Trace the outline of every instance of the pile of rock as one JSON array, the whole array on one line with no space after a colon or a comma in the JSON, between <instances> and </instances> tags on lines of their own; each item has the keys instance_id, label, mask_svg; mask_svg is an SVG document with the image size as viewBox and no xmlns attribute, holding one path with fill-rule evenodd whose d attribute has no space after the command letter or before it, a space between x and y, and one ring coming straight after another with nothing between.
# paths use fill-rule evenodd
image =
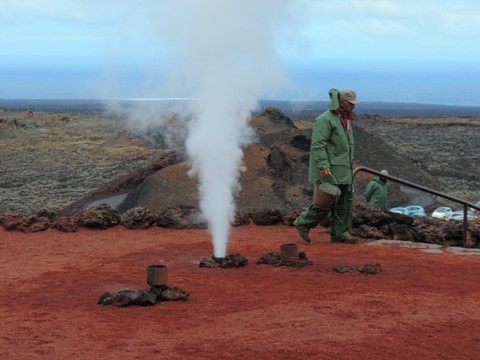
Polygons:
<instances>
[{"instance_id":1,"label":"pile of rock","mask_svg":"<svg viewBox=\"0 0 480 360\"><path fill-rule=\"evenodd\" d=\"M343 274L348 273L354 273L359 272L365 274L376 275L380 273L381 271L381 265L377 263L373 264L367 264L359 268L348 264L338 264L333 266L332 269L336 272Z\"/></svg>"},{"instance_id":2,"label":"pile of rock","mask_svg":"<svg viewBox=\"0 0 480 360\"><path fill-rule=\"evenodd\" d=\"M463 241L463 222L459 221L450 221L425 217L411 217L404 215L385 211L372 207L365 203L358 203L354 206L352 222L352 231L353 235L366 239L388 239L410 241L425 243L436 244L444 246L464 246ZM467 229L467 242L466 247L480 247L480 222L469 221Z\"/></svg>"},{"instance_id":3,"label":"pile of rock","mask_svg":"<svg viewBox=\"0 0 480 360\"><path fill-rule=\"evenodd\" d=\"M103 204L82 210L72 216L58 216L45 210L26 217L12 213L0 213L0 225L7 230L14 230L26 232L33 232L44 231L51 228L66 232L75 232L80 227L85 227L99 229L106 229L114 226L121 225L129 229L146 229L155 226L178 229L207 229L207 224L197 208L188 206L171 208L155 213L145 208L139 207L132 208L122 214L108 205ZM463 221L450 221L425 217L411 217L374 208L367 204L361 202L354 205L352 223L352 235L366 239L386 239L401 240L435 244L446 246L463 246ZM282 215L281 211L272 208L245 214L237 214L232 226L246 225L252 222L256 225L264 226L280 224L291 226L301 210L288 211ZM480 247L480 221L469 221L467 229L467 242L466 247L475 248ZM328 226L328 221L321 224Z\"/></svg>"},{"instance_id":4,"label":"pile of rock","mask_svg":"<svg viewBox=\"0 0 480 360\"><path fill-rule=\"evenodd\" d=\"M246 266L248 264L248 260L243 256L239 254L231 254L224 257L215 257L213 256L201 259L199 263L199 268L237 268Z\"/></svg>"},{"instance_id":5,"label":"pile of rock","mask_svg":"<svg viewBox=\"0 0 480 360\"><path fill-rule=\"evenodd\" d=\"M148 289L144 290L121 290L112 294L110 292L106 292L99 297L97 304L102 306L111 305L116 307L139 306L152 306L158 303L166 301L187 301L189 297L189 292L179 287L170 287L167 285L160 286L152 286Z\"/></svg>"},{"instance_id":6,"label":"pile of rock","mask_svg":"<svg viewBox=\"0 0 480 360\"><path fill-rule=\"evenodd\" d=\"M294 258L291 258L287 260L282 259L281 254L276 252L267 252L258 259L256 263L259 264L263 264L272 266L276 267L280 266L295 267L300 268L313 265L313 263L308 258L305 252L298 252L298 256Z\"/></svg>"},{"instance_id":7,"label":"pile of rock","mask_svg":"<svg viewBox=\"0 0 480 360\"><path fill-rule=\"evenodd\" d=\"M114 226L121 225L129 229L145 229L156 226L167 228L182 229L207 229L206 220L200 216L197 208L189 206L183 206L165 209L155 213L146 208L140 207L131 208L121 215L117 210L106 204L101 204L96 206L82 210L71 216L58 216L45 210L40 211L34 215L24 216L13 213L0 213L0 225L7 230L15 230L25 232L33 232L44 231L51 228L66 232L75 232L80 227L85 227L99 229L106 229ZM279 210L268 209L244 214L237 214L232 226L248 225L252 222L257 225L271 225L280 224L291 225L299 212L288 212L282 215Z\"/></svg>"}]
</instances>

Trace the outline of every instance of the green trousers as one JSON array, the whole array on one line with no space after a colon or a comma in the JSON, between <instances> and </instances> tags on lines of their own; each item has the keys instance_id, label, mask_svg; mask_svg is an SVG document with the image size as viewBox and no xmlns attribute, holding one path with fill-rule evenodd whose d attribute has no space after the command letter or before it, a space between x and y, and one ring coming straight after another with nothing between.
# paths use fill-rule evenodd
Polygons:
<instances>
[{"instance_id":1,"label":"green trousers","mask_svg":"<svg viewBox=\"0 0 480 360\"><path fill-rule=\"evenodd\" d=\"M301 230L308 232L315 227L330 213L330 224L331 241L340 241L344 240L350 236L349 231L351 220L351 211L353 198L352 185L338 185L338 186L341 192L340 196L332 209L333 210L322 210L316 207L312 204L294 221L294 225Z\"/></svg>"}]
</instances>

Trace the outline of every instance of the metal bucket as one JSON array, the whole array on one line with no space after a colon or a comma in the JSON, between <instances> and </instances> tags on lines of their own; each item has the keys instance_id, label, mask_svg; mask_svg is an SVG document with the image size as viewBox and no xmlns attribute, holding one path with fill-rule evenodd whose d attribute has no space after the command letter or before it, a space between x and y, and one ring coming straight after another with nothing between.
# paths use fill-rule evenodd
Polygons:
<instances>
[{"instance_id":1,"label":"metal bucket","mask_svg":"<svg viewBox=\"0 0 480 360\"><path fill-rule=\"evenodd\" d=\"M280 247L280 251L281 259L284 261L290 261L298 259L298 245L296 244L282 244Z\"/></svg>"},{"instance_id":2,"label":"metal bucket","mask_svg":"<svg viewBox=\"0 0 480 360\"><path fill-rule=\"evenodd\" d=\"M167 283L168 274L167 273L167 269L166 265L160 264L156 265L151 265L147 266L147 283L152 286L157 286L166 285Z\"/></svg>"},{"instance_id":3,"label":"metal bucket","mask_svg":"<svg viewBox=\"0 0 480 360\"><path fill-rule=\"evenodd\" d=\"M314 193L313 202L314 206L322 210L331 210L341 193L339 188L335 184L324 182L314 186Z\"/></svg>"}]
</instances>

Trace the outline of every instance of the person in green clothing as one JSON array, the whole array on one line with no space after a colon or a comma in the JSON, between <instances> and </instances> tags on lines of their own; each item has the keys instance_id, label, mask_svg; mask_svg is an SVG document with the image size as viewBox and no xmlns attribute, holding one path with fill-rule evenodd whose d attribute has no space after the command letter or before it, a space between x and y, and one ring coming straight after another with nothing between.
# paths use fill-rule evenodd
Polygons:
<instances>
[{"instance_id":1,"label":"person in green clothing","mask_svg":"<svg viewBox=\"0 0 480 360\"><path fill-rule=\"evenodd\" d=\"M364 195L368 203L373 206L387 211L388 205L388 188L389 186L385 177L375 176L372 181L368 184ZM380 173L388 175L388 171L383 169Z\"/></svg>"},{"instance_id":2,"label":"person in green clothing","mask_svg":"<svg viewBox=\"0 0 480 360\"><path fill-rule=\"evenodd\" d=\"M354 243L358 241L349 232L353 194L353 169L352 165L354 153L354 140L352 128L350 122L353 117L353 110L358 102L355 91L349 89L340 91L332 88L329 92L330 99L328 110L323 113L315 119L310 148L309 179L318 189L324 183L328 183L338 187L340 194L333 205L328 209L316 207L313 203L295 220L294 224L303 240L310 244L309 231L320 223L326 216L330 215L330 226L331 242L338 243Z\"/></svg>"}]
</instances>

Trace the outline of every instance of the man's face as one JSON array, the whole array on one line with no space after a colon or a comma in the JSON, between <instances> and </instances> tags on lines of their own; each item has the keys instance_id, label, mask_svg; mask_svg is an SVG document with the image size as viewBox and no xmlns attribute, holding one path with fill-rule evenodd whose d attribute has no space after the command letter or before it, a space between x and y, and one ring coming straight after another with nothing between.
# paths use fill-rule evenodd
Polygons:
<instances>
[{"instance_id":1,"label":"man's face","mask_svg":"<svg viewBox=\"0 0 480 360\"><path fill-rule=\"evenodd\" d=\"M355 106L355 104L353 104L346 100L341 100L340 104L343 110L345 110L347 112L352 112L354 110Z\"/></svg>"}]
</instances>

